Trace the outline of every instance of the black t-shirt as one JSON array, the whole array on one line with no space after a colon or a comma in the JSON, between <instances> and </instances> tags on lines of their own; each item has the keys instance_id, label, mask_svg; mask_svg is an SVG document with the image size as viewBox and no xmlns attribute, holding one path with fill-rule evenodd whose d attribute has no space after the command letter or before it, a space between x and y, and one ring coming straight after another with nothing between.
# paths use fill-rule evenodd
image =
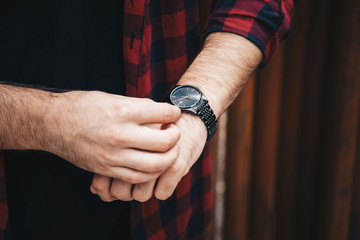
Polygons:
<instances>
[{"instance_id":1,"label":"black t-shirt","mask_svg":"<svg viewBox=\"0 0 360 240\"><path fill-rule=\"evenodd\" d=\"M99 90L123 95L125 91L123 73L122 32L123 14L123 0L6 0L0 3L0 81L64 89ZM128 239L129 229L129 205L123 202L105 203L89 191L92 174L76 167L64 160L49 153L34 151L6 151L5 156L7 188L12 239L77 239Z\"/></svg>"}]
</instances>

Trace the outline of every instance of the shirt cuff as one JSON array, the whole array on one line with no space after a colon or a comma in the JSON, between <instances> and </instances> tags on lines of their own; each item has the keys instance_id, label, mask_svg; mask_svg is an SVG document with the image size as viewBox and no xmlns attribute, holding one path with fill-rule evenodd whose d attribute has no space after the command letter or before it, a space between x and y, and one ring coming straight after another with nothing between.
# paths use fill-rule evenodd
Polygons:
<instances>
[{"instance_id":1,"label":"shirt cuff","mask_svg":"<svg viewBox=\"0 0 360 240\"><path fill-rule=\"evenodd\" d=\"M264 66L273 58L276 53L281 41L287 37L290 29L291 18L293 10L293 6L291 6L285 1L281 1L281 11L273 11L274 8L268 4L264 4L256 8L260 10L254 10L256 7L249 8L250 10L238 8L238 9L219 8L212 13L208 21L207 30L205 36L206 36L214 32L229 32L237 34L249 40L259 47L263 54L263 59L260 66Z\"/></svg>"}]
</instances>

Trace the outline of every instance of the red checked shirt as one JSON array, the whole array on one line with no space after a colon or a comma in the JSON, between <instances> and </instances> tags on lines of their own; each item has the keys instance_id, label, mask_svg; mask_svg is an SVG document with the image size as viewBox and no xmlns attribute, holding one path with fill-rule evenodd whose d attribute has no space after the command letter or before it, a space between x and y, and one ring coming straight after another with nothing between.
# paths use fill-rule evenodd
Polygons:
<instances>
[{"instance_id":1,"label":"red checked shirt","mask_svg":"<svg viewBox=\"0 0 360 240\"><path fill-rule=\"evenodd\" d=\"M163 100L166 93L174 86L200 50L201 37L198 21L198 6L196 0L125 0L124 15L124 33L123 42L125 75L127 96L149 97L159 101ZM155 240L168 239L189 239L202 232L210 223L212 216L211 162L207 146L202 155L189 172L181 181L172 197L164 201L160 201L153 197L148 201L144 203L133 201L131 208L131 221L132 239L151 239ZM243 36L257 45L263 53L265 63L274 56L280 42L288 33L295 3L294 0L216 0L212 6L212 12L209 18L205 36L212 33L221 31L230 32ZM5 188L4 163L0 159L0 240L3 239L8 223L8 212Z\"/></svg>"}]
</instances>

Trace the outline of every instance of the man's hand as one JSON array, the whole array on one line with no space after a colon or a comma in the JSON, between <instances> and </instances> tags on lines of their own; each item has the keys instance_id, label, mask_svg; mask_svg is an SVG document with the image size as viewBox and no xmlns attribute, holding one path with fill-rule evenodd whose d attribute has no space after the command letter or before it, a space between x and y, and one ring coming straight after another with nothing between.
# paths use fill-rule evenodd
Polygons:
<instances>
[{"instance_id":1,"label":"man's hand","mask_svg":"<svg viewBox=\"0 0 360 240\"><path fill-rule=\"evenodd\" d=\"M108 176L131 183L138 183L150 181L155 179L176 160L178 153L177 142L180 136L179 131L175 125L170 123L176 122L180 116L180 109L165 103L156 103L149 99L132 98L108 94L100 92L70 92L68 98L64 98L60 103L59 109L65 109L65 114L58 123L61 130L56 131L65 141L63 146L55 146L52 151L68 160L81 168L103 175ZM152 129L145 124L162 124L162 129ZM63 129L67 129L65 135Z\"/></svg>"},{"instance_id":2,"label":"man's hand","mask_svg":"<svg viewBox=\"0 0 360 240\"><path fill-rule=\"evenodd\" d=\"M58 155L84 169L131 183L138 183L151 181L155 179L165 170L174 163L178 155L178 148L176 144L180 136L179 130L173 123L179 119L181 113L178 108L165 103L156 103L149 99L131 98L94 91L89 92L81 91L74 91L60 94L48 93L41 91L4 85L0 90L1 110L0 117L0 144L3 149L32 149L48 151ZM156 129L151 128L147 125L156 123L163 127ZM25 105L22 101L26 101Z\"/></svg>"},{"instance_id":3,"label":"man's hand","mask_svg":"<svg viewBox=\"0 0 360 240\"><path fill-rule=\"evenodd\" d=\"M134 199L141 202L144 202L151 198L154 194L159 199L164 200L171 196L182 177L186 175L189 170L199 157L204 147L207 136L207 132L204 124L200 118L194 115L185 113L182 116L176 124L180 130L181 134L181 137L178 143L179 149L179 154L174 164L167 169L159 178L158 181L151 181L134 185L121 181L98 175L94 175L93 182L90 188L92 192L98 194L102 200L107 201L121 200L125 201L129 201Z\"/></svg>"},{"instance_id":4,"label":"man's hand","mask_svg":"<svg viewBox=\"0 0 360 240\"><path fill-rule=\"evenodd\" d=\"M200 117L189 113L184 113L180 119L176 124L179 128L182 135L178 143L179 147L179 153L178 157L173 165L169 168L159 177L155 190L154 194L159 200L164 200L170 197L173 193L178 184L182 178L188 173L190 169L199 158L204 148L206 142L207 136L207 131L205 126ZM134 197L136 196L136 190L138 185L135 185L133 193Z\"/></svg>"}]
</instances>

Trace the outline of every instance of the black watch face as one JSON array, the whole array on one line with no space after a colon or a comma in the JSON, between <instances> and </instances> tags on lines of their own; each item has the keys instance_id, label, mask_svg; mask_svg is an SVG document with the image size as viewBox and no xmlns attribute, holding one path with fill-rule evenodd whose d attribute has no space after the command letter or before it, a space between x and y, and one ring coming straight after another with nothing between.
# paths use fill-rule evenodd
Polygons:
<instances>
[{"instance_id":1,"label":"black watch face","mask_svg":"<svg viewBox=\"0 0 360 240\"><path fill-rule=\"evenodd\" d=\"M180 86L174 89L171 94L170 96L170 100L174 105L179 107L182 108L189 108L195 106L201 99L201 91L196 88L192 86L191 86L183 85L185 86Z\"/></svg>"}]
</instances>

